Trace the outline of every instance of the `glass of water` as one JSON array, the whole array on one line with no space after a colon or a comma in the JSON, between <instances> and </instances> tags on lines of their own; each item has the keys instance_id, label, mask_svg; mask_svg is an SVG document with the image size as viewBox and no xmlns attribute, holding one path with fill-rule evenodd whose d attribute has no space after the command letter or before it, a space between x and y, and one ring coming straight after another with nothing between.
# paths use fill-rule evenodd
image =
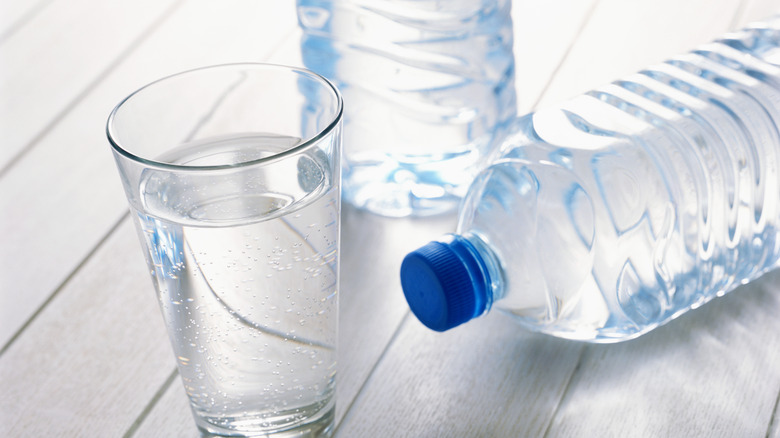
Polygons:
<instances>
[{"instance_id":1,"label":"glass of water","mask_svg":"<svg viewBox=\"0 0 780 438\"><path fill-rule=\"evenodd\" d=\"M208 436L330 436L334 419L339 275L341 96L326 79L304 69L260 64L235 64L201 68L161 79L134 92L115 108L108 119L107 132L176 357L179 371L199 430Z\"/></svg>"}]
</instances>

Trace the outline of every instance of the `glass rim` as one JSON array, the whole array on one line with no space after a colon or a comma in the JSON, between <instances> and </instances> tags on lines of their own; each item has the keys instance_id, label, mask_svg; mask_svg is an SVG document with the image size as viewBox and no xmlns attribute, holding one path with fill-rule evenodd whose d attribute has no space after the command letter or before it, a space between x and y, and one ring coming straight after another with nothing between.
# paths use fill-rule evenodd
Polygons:
<instances>
[{"instance_id":1,"label":"glass rim","mask_svg":"<svg viewBox=\"0 0 780 438\"><path fill-rule=\"evenodd\" d=\"M124 97L111 111L106 123L106 135L113 150L129 159L145 166L181 171L204 171L233 169L274 162L299 153L311 147L334 130L343 117L343 99L339 91L332 82L323 76L305 68L271 63L246 62L242 63L230 63L218 64L194 68L182 71L165 76L148 83ZM274 70L291 72L314 80L322 84L331 91L337 102L337 109L331 121L315 135L289 148L265 157L230 164L212 165L194 165L170 163L151 158L147 158L131 152L119 143L113 126L117 113L123 105L135 96L151 87L168 80L181 76L205 70L228 69L236 69L244 68Z\"/></svg>"}]
</instances>

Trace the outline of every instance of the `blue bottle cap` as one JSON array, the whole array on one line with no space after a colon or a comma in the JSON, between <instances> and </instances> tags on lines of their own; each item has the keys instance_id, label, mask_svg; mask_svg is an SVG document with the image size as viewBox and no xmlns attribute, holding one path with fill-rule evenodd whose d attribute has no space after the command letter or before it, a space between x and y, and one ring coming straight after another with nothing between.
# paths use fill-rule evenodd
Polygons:
<instances>
[{"instance_id":1,"label":"blue bottle cap","mask_svg":"<svg viewBox=\"0 0 780 438\"><path fill-rule=\"evenodd\" d=\"M434 241L410 253L404 258L401 268L401 282L404 293L411 310L422 323L432 330L445 331L470 320L484 312L487 301L487 275L480 258L469 242L455 235L454 241L447 243Z\"/></svg>"}]
</instances>

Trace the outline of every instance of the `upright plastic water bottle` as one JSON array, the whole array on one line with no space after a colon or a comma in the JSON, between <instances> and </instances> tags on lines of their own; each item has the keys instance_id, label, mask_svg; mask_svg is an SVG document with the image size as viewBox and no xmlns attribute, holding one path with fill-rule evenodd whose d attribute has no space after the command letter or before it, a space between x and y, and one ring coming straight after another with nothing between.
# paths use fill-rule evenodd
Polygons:
<instances>
[{"instance_id":1,"label":"upright plastic water bottle","mask_svg":"<svg viewBox=\"0 0 780 438\"><path fill-rule=\"evenodd\" d=\"M511 0L297 0L298 17L303 33L301 48L304 65L334 82L343 94L345 103L343 143L344 149L343 197L351 204L387 216L422 216L456 209L469 184L484 163L486 152L495 146L492 142L496 128L516 115Z\"/></svg>"},{"instance_id":2,"label":"upright plastic water bottle","mask_svg":"<svg viewBox=\"0 0 780 438\"><path fill-rule=\"evenodd\" d=\"M634 338L777 266L780 249L778 238L780 135L780 19L774 19L728 35L712 43L551 108L515 120L490 166L475 179L462 207L457 232L421 248L405 257L401 270L402 286L412 312L433 330L447 330L496 308L509 312L529 329L562 337L597 342L613 342Z\"/></svg>"}]
</instances>

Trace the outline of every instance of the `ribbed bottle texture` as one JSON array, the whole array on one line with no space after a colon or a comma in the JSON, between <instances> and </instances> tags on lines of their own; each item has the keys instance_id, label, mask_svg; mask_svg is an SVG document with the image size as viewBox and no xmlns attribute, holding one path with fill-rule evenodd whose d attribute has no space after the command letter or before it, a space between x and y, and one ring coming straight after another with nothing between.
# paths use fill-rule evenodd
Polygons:
<instances>
[{"instance_id":1,"label":"ribbed bottle texture","mask_svg":"<svg viewBox=\"0 0 780 438\"><path fill-rule=\"evenodd\" d=\"M494 306L514 314L528 328L564 337L600 342L613 342L635 337L775 267L778 259L778 216L780 144L780 20L774 19L748 28L553 107L519 118L511 125L506 139L471 187L462 208L458 230L498 260L501 282L495 287Z\"/></svg>"},{"instance_id":2,"label":"ribbed bottle texture","mask_svg":"<svg viewBox=\"0 0 780 438\"><path fill-rule=\"evenodd\" d=\"M344 150L345 162L343 193L346 200L356 206L387 216L427 215L455 209L491 147L496 127L515 116L516 107L514 81L513 34L509 0L310 0L297 0L298 17L303 33L301 48L304 64L310 69L331 79L342 92L345 102Z\"/></svg>"}]
</instances>

